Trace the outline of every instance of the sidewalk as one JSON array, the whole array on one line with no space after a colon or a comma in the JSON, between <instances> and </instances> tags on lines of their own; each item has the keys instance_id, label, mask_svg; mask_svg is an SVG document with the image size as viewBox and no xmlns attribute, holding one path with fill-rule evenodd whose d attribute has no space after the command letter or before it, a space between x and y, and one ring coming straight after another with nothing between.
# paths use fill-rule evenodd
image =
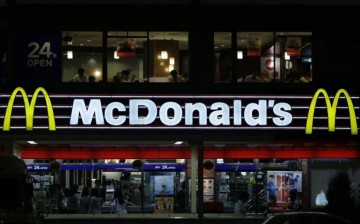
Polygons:
<instances>
[{"instance_id":1,"label":"sidewalk","mask_svg":"<svg viewBox=\"0 0 360 224\"><path fill-rule=\"evenodd\" d=\"M61 223L62 224L80 224L84 223L91 224L104 223L109 224L113 223L130 224L190 224L200 223L209 224L232 224L236 223L253 224L257 224L262 223L265 217L258 215L245 215L247 216L233 214L221 213L205 213L203 218L197 217L197 214L185 213L177 213L159 214L155 213L149 214L143 213L145 214L125 214L127 215L119 214L49 214L49 216L45 217L45 224Z\"/></svg>"}]
</instances>

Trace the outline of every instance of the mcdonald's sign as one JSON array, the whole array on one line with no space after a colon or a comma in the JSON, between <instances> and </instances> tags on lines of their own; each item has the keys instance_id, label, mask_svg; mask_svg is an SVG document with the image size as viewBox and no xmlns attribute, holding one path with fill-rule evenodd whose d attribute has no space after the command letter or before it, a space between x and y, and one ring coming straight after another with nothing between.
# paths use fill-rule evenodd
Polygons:
<instances>
[{"instance_id":1,"label":"mcdonald's sign","mask_svg":"<svg viewBox=\"0 0 360 224\"><path fill-rule=\"evenodd\" d=\"M327 93L324 89L318 89L314 95L311 102L308 113L305 131L306 134L312 134L314 114L315 109L318 98L320 94L322 94L325 100L327 110L328 120L328 128L329 132L334 132L335 130L336 112L340 95L342 94L344 95L348 105L350 121L350 126L351 134L354 135L358 135L358 130L355 111L353 103L351 98L348 93L345 89L339 89L336 94L334 98L333 103L331 103L329 97Z\"/></svg>"},{"instance_id":2,"label":"mcdonald's sign","mask_svg":"<svg viewBox=\"0 0 360 224\"><path fill-rule=\"evenodd\" d=\"M18 87L10 94L0 94L0 102L9 102L0 105L0 111L4 108L5 113L0 114L0 125L3 121L2 131L8 131L12 129L25 129L29 131L36 129L65 131L85 129L90 132L100 130L116 131L121 130L192 130L196 129L201 130L271 130L282 131L286 130L297 131L311 135L314 129L332 132L350 129L352 135L358 135L357 115L360 111L359 105L352 103L359 100L360 96L350 96L346 90L340 88L334 96L329 96L325 89L318 89L314 95L301 96L297 95L191 95L143 95L117 94L103 95L51 94L52 102L45 89L41 87L37 88L32 96L26 94L23 88ZM315 108L319 112L319 116L314 116ZM41 92L41 101L37 100ZM34 117L35 109L38 114ZM54 116L54 109L57 116ZM348 123L350 119L350 128Z\"/></svg>"},{"instance_id":3,"label":"mcdonald's sign","mask_svg":"<svg viewBox=\"0 0 360 224\"><path fill-rule=\"evenodd\" d=\"M10 123L11 119L12 111L14 104L15 98L18 92L22 93L22 97L24 102L26 121L26 130L32 130L33 128L33 123L35 106L37 97L40 92L42 93L45 99L46 103L46 107L48 112L48 116L49 130L51 131L55 131L56 129L55 119L52 104L48 94L45 89L41 87L37 88L32 97L30 104L29 105L29 100L24 89L20 87L17 87L13 92L10 97L6 110L4 118L3 129L3 131L9 131L10 129Z\"/></svg>"}]
</instances>

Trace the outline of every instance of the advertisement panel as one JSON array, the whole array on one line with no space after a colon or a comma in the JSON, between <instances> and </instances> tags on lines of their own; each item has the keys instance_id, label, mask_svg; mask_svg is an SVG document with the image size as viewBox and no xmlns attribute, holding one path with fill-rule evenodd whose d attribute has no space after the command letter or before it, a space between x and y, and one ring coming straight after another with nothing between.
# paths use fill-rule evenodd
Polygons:
<instances>
[{"instance_id":1,"label":"advertisement panel","mask_svg":"<svg viewBox=\"0 0 360 224\"><path fill-rule=\"evenodd\" d=\"M174 211L174 197L155 197L154 201L155 205L155 213L170 213Z\"/></svg>"},{"instance_id":2,"label":"advertisement panel","mask_svg":"<svg viewBox=\"0 0 360 224\"><path fill-rule=\"evenodd\" d=\"M155 195L163 195L165 196L174 195L174 176L168 175L164 176L155 176L154 182L155 186Z\"/></svg>"},{"instance_id":3,"label":"advertisement panel","mask_svg":"<svg viewBox=\"0 0 360 224\"><path fill-rule=\"evenodd\" d=\"M274 212L281 212L286 210L291 200L291 196L294 195L298 198L302 196L302 171L267 171L267 180L266 184L267 194L267 200L269 211Z\"/></svg>"},{"instance_id":4,"label":"advertisement panel","mask_svg":"<svg viewBox=\"0 0 360 224\"><path fill-rule=\"evenodd\" d=\"M61 82L61 32L28 32L22 34L20 38L20 50L19 54L20 58L21 78L25 83L45 83L49 84Z\"/></svg>"}]
</instances>

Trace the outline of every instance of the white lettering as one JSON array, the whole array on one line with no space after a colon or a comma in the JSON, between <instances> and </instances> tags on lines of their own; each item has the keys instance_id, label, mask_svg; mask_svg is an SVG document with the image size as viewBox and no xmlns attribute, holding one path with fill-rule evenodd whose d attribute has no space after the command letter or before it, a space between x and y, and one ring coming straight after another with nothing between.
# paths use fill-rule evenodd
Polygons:
<instances>
[{"instance_id":1,"label":"white lettering","mask_svg":"<svg viewBox=\"0 0 360 224\"><path fill-rule=\"evenodd\" d=\"M180 105L174 102L165 102L161 107L159 113L160 119L163 124L169 126L174 126L180 123L182 118L182 109ZM171 108L172 109L174 113L174 116L171 118L169 117L168 112Z\"/></svg>"},{"instance_id":2,"label":"white lettering","mask_svg":"<svg viewBox=\"0 0 360 224\"><path fill-rule=\"evenodd\" d=\"M119 116L116 118L114 117L114 113L113 115L115 109L119 112L124 112L126 111L126 107L121 103L117 102L112 102L106 107L105 112L105 119L110 125L114 125L114 126L123 124L126 120L126 116Z\"/></svg>"},{"instance_id":3,"label":"white lettering","mask_svg":"<svg viewBox=\"0 0 360 224\"><path fill-rule=\"evenodd\" d=\"M266 125L267 123L266 119L267 115L267 101L265 100L259 100L259 103L257 104L255 103L251 103L246 106L244 112L244 117L247 124L251 126L262 125ZM257 111L258 113L258 117L254 117L254 111Z\"/></svg>"},{"instance_id":4,"label":"white lettering","mask_svg":"<svg viewBox=\"0 0 360 224\"><path fill-rule=\"evenodd\" d=\"M233 114L234 112L233 117L233 124L236 125L241 125L242 123L242 112L241 108L242 104L241 100L234 100L233 107L234 109Z\"/></svg>"},{"instance_id":5,"label":"white lettering","mask_svg":"<svg viewBox=\"0 0 360 224\"><path fill-rule=\"evenodd\" d=\"M274 114L278 116L279 117L275 117L272 119L275 125L280 126L284 126L289 125L292 121L292 117L291 113L285 111L291 111L291 107L289 104L285 103L278 103L274 106L273 110Z\"/></svg>"},{"instance_id":6,"label":"white lettering","mask_svg":"<svg viewBox=\"0 0 360 224\"><path fill-rule=\"evenodd\" d=\"M199 124L202 125L207 125L207 109L205 104L201 103L194 103L196 104L190 103L186 103L185 106L185 125L193 125L193 113L196 111L198 111L199 115Z\"/></svg>"},{"instance_id":7,"label":"white lettering","mask_svg":"<svg viewBox=\"0 0 360 224\"><path fill-rule=\"evenodd\" d=\"M187 126L203 126L209 125L216 126L230 126L228 125L238 126L245 124L249 126L265 126L270 121L277 126L286 126L292 123L293 118L291 113L292 107L287 103L283 102L275 103L275 100L260 100L256 103L250 103L242 107L242 100L233 100L233 108L225 102L214 102L208 109L206 104L200 102L192 103L184 103L184 110L181 105L176 102L165 102L158 107L152 100L146 99L137 99L129 100L129 110L127 111L127 106L120 102L112 102L107 105L103 111L102 105L100 99L91 99L86 107L84 99L74 99L72 109L70 120L70 125L78 125L80 118L83 125L91 125L95 117L95 125L104 125L106 120L107 124L113 126L120 126L127 122L127 116L129 125L152 125L155 121L157 125L174 126L184 123ZM198 119L198 123L193 121Z\"/></svg>"},{"instance_id":8,"label":"white lettering","mask_svg":"<svg viewBox=\"0 0 360 224\"><path fill-rule=\"evenodd\" d=\"M224 103L217 102L212 104L210 109L212 110L216 110L209 115L209 119L210 123L216 126L221 125L229 125L230 123L230 109L228 105ZM220 110L217 110L218 109Z\"/></svg>"},{"instance_id":9,"label":"white lettering","mask_svg":"<svg viewBox=\"0 0 360 224\"><path fill-rule=\"evenodd\" d=\"M94 115L95 115L96 124L99 125L103 125L104 123L104 118L102 110L101 103L100 99L91 99L87 110L83 99L75 99L73 102L72 111L70 121L70 125L76 125L78 124L79 114L85 126L86 125L90 125Z\"/></svg>"},{"instance_id":10,"label":"white lettering","mask_svg":"<svg viewBox=\"0 0 360 224\"><path fill-rule=\"evenodd\" d=\"M29 59L27 62L28 66L31 67L52 67L53 63L52 59Z\"/></svg>"},{"instance_id":11,"label":"white lettering","mask_svg":"<svg viewBox=\"0 0 360 224\"><path fill-rule=\"evenodd\" d=\"M156 119L157 115L157 109L156 105L153 101L144 99L140 100L130 100L129 104L129 121L130 125L145 125L150 124ZM143 117L139 117L139 107L143 107L147 108L148 112L147 116Z\"/></svg>"}]
</instances>

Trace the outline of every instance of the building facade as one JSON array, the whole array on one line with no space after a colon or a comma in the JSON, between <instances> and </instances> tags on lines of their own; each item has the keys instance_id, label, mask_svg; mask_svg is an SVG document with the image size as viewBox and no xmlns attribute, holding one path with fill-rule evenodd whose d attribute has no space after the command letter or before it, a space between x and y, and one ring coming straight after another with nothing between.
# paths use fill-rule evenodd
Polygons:
<instances>
[{"instance_id":1,"label":"building facade","mask_svg":"<svg viewBox=\"0 0 360 224\"><path fill-rule=\"evenodd\" d=\"M138 206L133 212L165 213L170 212L195 213L202 217L209 212L232 213L239 193L246 191L250 194L249 212L260 213L265 211L276 212L285 210L290 200L290 191L295 188L306 210L317 208L315 203L316 195L322 190L327 191L327 182L339 168L349 173L355 193L360 183L358 168L359 150L358 124L359 116L359 80L357 64L360 30L357 17L358 6L348 1L327 6L323 2L295 4L289 3L256 4L228 2L224 4L214 1L141 2L108 2L88 4L53 3L43 4L34 1L30 3L5 4L0 8L1 98L1 140L3 153L16 154L27 161L29 171L42 182L38 189L46 188L46 182L57 183L66 189L75 184L92 188L98 179L106 190L104 200L111 200L111 189L128 184L132 187L133 200ZM176 194L185 190L184 207L180 207ZM268 185L273 179L276 190L274 202ZM60 171L54 171L51 165L56 161L61 165ZM81 67L86 77L79 75ZM170 75L174 69L178 74L174 76ZM34 141L37 145L30 145L27 141Z\"/></svg>"}]
</instances>

